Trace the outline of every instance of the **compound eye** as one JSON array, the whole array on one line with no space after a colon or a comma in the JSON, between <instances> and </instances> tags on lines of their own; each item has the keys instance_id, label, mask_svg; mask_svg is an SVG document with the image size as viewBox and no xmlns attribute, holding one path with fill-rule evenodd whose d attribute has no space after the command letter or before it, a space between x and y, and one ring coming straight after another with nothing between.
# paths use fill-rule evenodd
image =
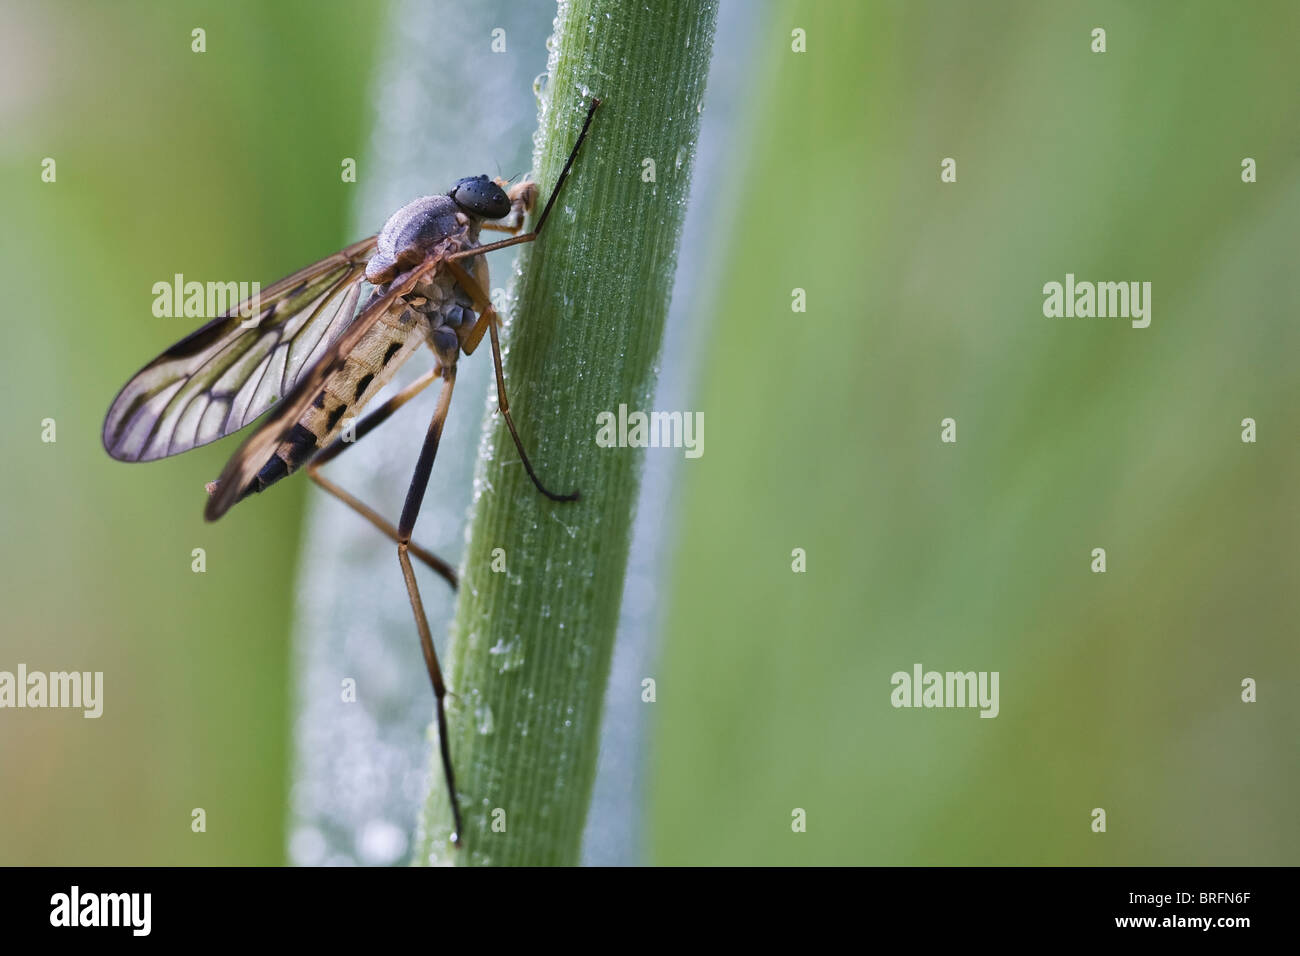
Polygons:
<instances>
[{"instance_id":1,"label":"compound eye","mask_svg":"<svg viewBox=\"0 0 1300 956\"><path fill-rule=\"evenodd\" d=\"M501 219L510 213L511 205L509 198L499 186L485 175L459 180L448 194L458 206L466 212L484 219Z\"/></svg>"}]
</instances>

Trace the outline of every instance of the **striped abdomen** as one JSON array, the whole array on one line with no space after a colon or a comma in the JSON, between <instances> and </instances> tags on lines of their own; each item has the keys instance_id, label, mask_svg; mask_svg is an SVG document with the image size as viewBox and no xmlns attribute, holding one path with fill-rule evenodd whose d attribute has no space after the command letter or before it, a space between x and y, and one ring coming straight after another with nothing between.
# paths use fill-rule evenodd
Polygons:
<instances>
[{"instance_id":1,"label":"striped abdomen","mask_svg":"<svg viewBox=\"0 0 1300 956\"><path fill-rule=\"evenodd\" d=\"M327 379L323 387L289 434L241 494L240 498L263 490L308 462L316 453L329 445L343 429L345 419L354 417L390 381L397 370L427 338L430 330L428 317L403 303L399 311L391 311L382 316L346 358L341 368Z\"/></svg>"}]
</instances>

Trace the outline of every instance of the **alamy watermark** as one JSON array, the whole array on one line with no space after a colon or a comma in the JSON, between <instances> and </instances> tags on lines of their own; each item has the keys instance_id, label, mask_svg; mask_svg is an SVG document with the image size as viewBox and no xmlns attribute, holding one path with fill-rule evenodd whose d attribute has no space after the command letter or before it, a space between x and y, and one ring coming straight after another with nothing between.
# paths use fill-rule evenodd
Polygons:
<instances>
[{"instance_id":1,"label":"alamy watermark","mask_svg":"<svg viewBox=\"0 0 1300 956\"><path fill-rule=\"evenodd\" d=\"M687 459L699 458L704 453L703 442L704 417L702 412L672 412L629 410L627 404L619 404L618 412L602 411L596 415L596 443L599 447L668 448L682 448Z\"/></svg>"},{"instance_id":2,"label":"alamy watermark","mask_svg":"<svg viewBox=\"0 0 1300 956\"><path fill-rule=\"evenodd\" d=\"M260 302L261 282L210 282L186 281L181 273L176 273L170 282L160 281L153 284L152 291L154 298L152 310L154 316L160 318L212 318L236 313L245 320L242 327L251 327L258 323L262 311Z\"/></svg>"},{"instance_id":3,"label":"alamy watermark","mask_svg":"<svg viewBox=\"0 0 1300 956\"><path fill-rule=\"evenodd\" d=\"M78 885L72 885L68 893L55 893L50 900L51 910L49 920L52 927L118 927L131 929L134 936L148 936L151 931L151 892L100 893L82 892Z\"/></svg>"},{"instance_id":4,"label":"alamy watermark","mask_svg":"<svg viewBox=\"0 0 1300 956\"><path fill-rule=\"evenodd\" d=\"M84 718L99 718L103 710L103 672L58 672L28 671L26 664L20 663L16 673L0 670L0 708L82 708Z\"/></svg>"},{"instance_id":5,"label":"alamy watermark","mask_svg":"<svg viewBox=\"0 0 1300 956\"><path fill-rule=\"evenodd\" d=\"M1133 328L1148 328L1152 319L1152 282L1076 281L1074 274L1067 272L1064 284L1053 281L1043 285L1043 313L1045 317L1088 318L1094 317L1103 318L1113 317L1130 319Z\"/></svg>"},{"instance_id":6,"label":"alamy watermark","mask_svg":"<svg viewBox=\"0 0 1300 956\"><path fill-rule=\"evenodd\" d=\"M935 708L979 707L981 718L995 718L999 712L999 672L950 672L924 671L921 663L915 663L911 672L897 671L891 677L891 705L896 708L916 707Z\"/></svg>"}]
</instances>

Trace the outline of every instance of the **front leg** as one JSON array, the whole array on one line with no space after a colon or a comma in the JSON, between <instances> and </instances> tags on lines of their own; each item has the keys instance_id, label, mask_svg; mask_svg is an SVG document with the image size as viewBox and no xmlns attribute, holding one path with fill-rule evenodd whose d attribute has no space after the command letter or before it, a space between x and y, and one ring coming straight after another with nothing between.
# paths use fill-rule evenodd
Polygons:
<instances>
[{"instance_id":1,"label":"front leg","mask_svg":"<svg viewBox=\"0 0 1300 956\"><path fill-rule=\"evenodd\" d=\"M516 448L527 473L537 489L549 499L561 502L577 501L580 493L576 490L567 494L558 494L545 487L538 477L526 453L511 415L504 376L503 363L497 330L497 314L488 297L486 289L456 259L447 259L444 263L471 298L474 309L480 313L479 319L461 342L461 350L468 355L476 349L481 340L485 330L490 333L497 385L498 408L507 424Z\"/></svg>"}]
</instances>

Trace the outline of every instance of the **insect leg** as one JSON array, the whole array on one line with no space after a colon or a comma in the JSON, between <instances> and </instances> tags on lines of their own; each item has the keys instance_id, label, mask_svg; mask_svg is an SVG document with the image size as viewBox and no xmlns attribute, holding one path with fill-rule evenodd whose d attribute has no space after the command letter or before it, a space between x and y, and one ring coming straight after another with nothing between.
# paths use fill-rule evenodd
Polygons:
<instances>
[{"instance_id":1,"label":"insect leg","mask_svg":"<svg viewBox=\"0 0 1300 956\"><path fill-rule=\"evenodd\" d=\"M354 510L395 543L398 539L397 529L374 510L318 472L315 465L308 465L307 474L316 484ZM409 543L409 549L412 554L447 582L454 590L458 589L458 578L455 570L445 561L426 549L414 543Z\"/></svg>"},{"instance_id":2,"label":"insect leg","mask_svg":"<svg viewBox=\"0 0 1300 956\"><path fill-rule=\"evenodd\" d=\"M435 695L440 754L453 817L453 843L460 845L462 824L451 759L444 699L447 693L409 555L411 535L425 494L448 410L454 385L456 369L454 365L445 365L442 370L443 386L414 472L398 527L397 536L398 557L419 633L420 643Z\"/></svg>"},{"instance_id":3,"label":"insect leg","mask_svg":"<svg viewBox=\"0 0 1300 956\"><path fill-rule=\"evenodd\" d=\"M534 229L528 233L453 254L443 260L472 298L480 317L461 345L465 354L471 354L478 347L485 330L490 332L497 381L499 408L507 424L526 471L536 487L547 497L556 501L574 501L579 496L577 491L564 495L553 493L541 483L524 449L511 415L505 388L502 360L496 325L496 313L480 283L459 264L458 260L477 256L489 251L536 240L573 165L590 127L595 112L602 100L593 96L581 131L569 155Z\"/></svg>"},{"instance_id":4,"label":"insect leg","mask_svg":"<svg viewBox=\"0 0 1300 956\"><path fill-rule=\"evenodd\" d=\"M480 283L456 261L448 259L446 264L461 286L471 297L475 310L480 312L479 318L461 348L470 355L481 340L485 326L490 336L492 346L497 386L498 406L507 424L515 445L529 477L540 492L552 500L563 502L578 500L579 494L577 490L563 495L552 492L541 483L525 451L511 415L505 385L502 359L497 330L497 314Z\"/></svg>"},{"instance_id":5,"label":"insect leg","mask_svg":"<svg viewBox=\"0 0 1300 956\"><path fill-rule=\"evenodd\" d=\"M539 234L578 154L580 148L587 134L596 110L602 101L598 98L592 97L588 112L579 135L569 155L553 190L533 231L534 236Z\"/></svg>"},{"instance_id":6,"label":"insect leg","mask_svg":"<svg viewBox=\"0 0 1300 956\"><path fill-rule=\"evenodd\" d=\"M341 437L335 440L306 466L307 475L319 486L353 509L393 542L398 540L397 529L374 510L349 493L320 474L318 469L324 464L336 457L387 419L390 415L429 385L438 376L438 369L433 369L421 376L366 416L357 424L353 441L345 442ZM416 544L410 543L410 552L456 589L458 585L456 572L447 562Z\"/></svg>"},{"instance_id":7,"label":"insect leg","mask_svg":"<svg viewBox=\"0 0 1300 956\"><path fill-rule=\"evenodd\" d=\"M522 243L534 241L540 234L544 225L577 156L580 148L586 137L595 112L602 100L593 97L582 128L552 191L534 228L531 232L508 239L483 245L448 256L446 261L464 258Z\"/></svg>"}]
</instances>

